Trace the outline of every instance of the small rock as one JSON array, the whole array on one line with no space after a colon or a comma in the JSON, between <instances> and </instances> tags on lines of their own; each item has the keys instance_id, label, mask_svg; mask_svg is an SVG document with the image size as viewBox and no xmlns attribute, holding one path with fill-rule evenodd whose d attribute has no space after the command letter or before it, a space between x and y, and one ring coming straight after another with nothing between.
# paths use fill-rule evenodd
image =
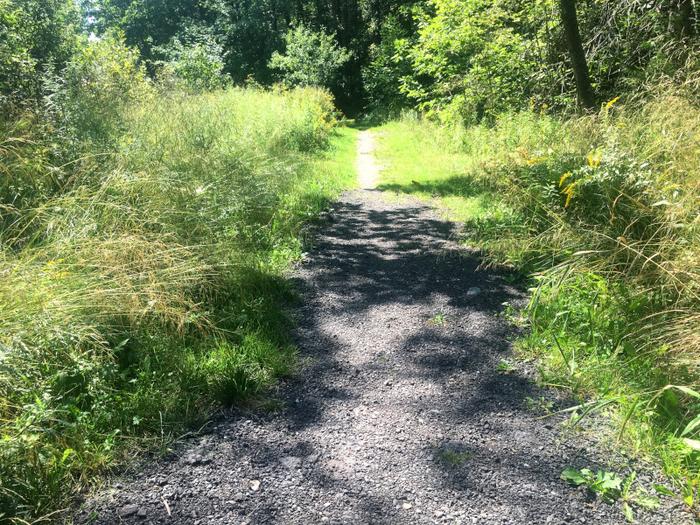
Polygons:
<instances>
[{"instance_id":1,"label":"small rock","mask_svg":"<svg viewBox=\"0 0 700 525\"><path fill-rule=\"evenodd\" d=\"M211 457L200 454L195 454L187 455L184 459L184 463L194 466L201 465L205 465L212 462Z\"/></svg>"},{"instance_id":2,"label":"small rock","mask_svg":"<svg viewBox=\"0 0 700 525\"><path fill-rule=\"evenodd\" d=\"M412 504L408 502L404 502L402 505L402 507L404 510L408 510L412 508L413 506Z\"/></svg>"},{"instance_id":3,"label":"small rock","mask_svg":"<svg viewBox=\"0 0 700 525\"><path fill-rule=\"evenodd\" d=\"M475 297L481 294L481 289L478 287L470 287L466 293L467 298L468 297Z\"/></svg>"},{"instance_id":4,"label":"small rock","mask_svg":"<svg viewBox=\"0 0 700 525\"><path fill-rule=\"evenodd\" d=\"M249 485L252 491L258 491L260 487L261 483L259 480L251 480L249 483Z\"/></svg>"},{"instance_id":5,"label":"small rock","mask_svg":"<svg viewBox=\"0 0 700 525\"><path fill-rule=\"evenodd\" d=\"M119 509L118 513L119 517L126 517L131 516L135 514L140 510L138 506L133 504L131 505L126 505Z\"/></svg>"},{"instance_id":6,"label":"small rock","mask_svg":"<svg viewBox=\"0 0 700 525\"><path fill-rule=\"evenodd\" d=\"M298 469L301 465L302 461L301 458L293 456L287 456L280 459L282 465L291 470Z\"/></svg>"}]
</instances>

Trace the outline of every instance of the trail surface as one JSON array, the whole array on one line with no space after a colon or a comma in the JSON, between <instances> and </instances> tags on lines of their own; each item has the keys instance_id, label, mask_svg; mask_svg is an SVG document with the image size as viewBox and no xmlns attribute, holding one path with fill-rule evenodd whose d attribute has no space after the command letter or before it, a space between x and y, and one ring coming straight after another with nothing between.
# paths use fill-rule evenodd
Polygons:
<instances>
[{"instance_id":1,"label":"trail surface","mask_svg":"<svg viewBox=\"0 0 700 525\"><path fill-rule=\"evenodd\" d=\"M519 301L518 293L497 274L478 270L478 260L453 242L454 226L437 218L431 209L416 201L386 202L378 191L358 190L344 195L319 233L309 259L294 272L303 303L298 312L297 342L305 365L297 378L284 384L279 395L285 406L275 413L235 414L214 426L211 433L186 444L170 457L154 463L132 479L121 482L85 506L76 521L100 523L251 524L367 524L470 523L497 524L624 523L620 509L599 502L561 482L558 475L566 466L593 466L608 462L583 435L562 439L557 418L543 420L527 406L526 398L539 399L543 395L524 374L497 372L497 364L510 352L508 324L500 314L504 301ZM667 503L662 510L638 516L641 523L678 524L691 522L677 507ZM651 484L651 474L640 472L641 482ZM360 145L372 152L371 135ZM372 186L371 174L361 185Z\"/></svg>"}]
</instances>

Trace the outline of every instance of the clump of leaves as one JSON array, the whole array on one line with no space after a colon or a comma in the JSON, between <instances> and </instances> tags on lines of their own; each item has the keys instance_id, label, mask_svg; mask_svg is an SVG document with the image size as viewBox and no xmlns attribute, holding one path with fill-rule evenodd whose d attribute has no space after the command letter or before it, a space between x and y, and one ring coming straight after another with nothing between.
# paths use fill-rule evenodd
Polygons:
<instances>
[{"instance_id":1,"label":"clump of leaves","mask_svg":"<svg viewBox=\"0 0 700 525\"><path fill-rule=\"evenodd\" d=\"M438 456L440 460L452 466L461 466L472 457L472 453L467 451L459 451L451 449L444 449L440 451Z\"/></svg>"},{"instance_id":2,"label":"clump of leaves","mask_svg":"<svg viewBox=\"0 0 700 525\"><path fill-rule=\"evenodd\" d=\"M536 399L532 397L527 397L525 400L527 409L534 412L542 412L546 414L550 414L554 406L554 403L543 396Z\"/></svg>"},{"instance_id":3,"label":"clump of leaves","mask_svg":"<svg viewBox=\"0 0 700 525\"><path fill-rule=\"evenodd\" d=\"M351 52L338 45L335 35L320 31L316 32L302 25L288 31L284 36L286 50L284 54L274 52L268 64L270 69L280 71L282 83L292 86L308 86L323 87L331 89L337 85L342 67L351 59Z\"/></svg>"},{"instance_id":4,"label":"clump of leaves","mask_svg":"<svg viewBox=\"0 0 700 525\"><path fill-rule=\"evenodd\" d=\"M629 523L634 523L634 508L646 510L652 510L658 508L660 504L658 498L648 495L640 486L633 490L637 475L635 471L625 478L613 472L598 470L594 473L588 467L580 470L571 467L563 470L561 478L576 486L585 486L592 492L599 496L605 503L612 504L621 501L624 514Z\"/></svg>"},{"instance_id":5,"label":"clump of leaves","mask_svg":"<svg viewBox=\"0 0 700 525\"><path fill-rule=\"evenodd\" d=\"M439 313L432 317L429 321L429 323L436 326L443 326L447 324L447 320L444 314L440 313Z\"/></svg>"},{"instance_id":6,"label":"clump of leaves","mask_svg":"<svg viewBox=\"0 0 700 525\"><path fill-rule=\"evenodd\" d=\"M497 372L503 374L508 374L514 371L515 371L515 366L508 361L509 360L501 359L496 367Z\"/></svg>"}]
</instances>

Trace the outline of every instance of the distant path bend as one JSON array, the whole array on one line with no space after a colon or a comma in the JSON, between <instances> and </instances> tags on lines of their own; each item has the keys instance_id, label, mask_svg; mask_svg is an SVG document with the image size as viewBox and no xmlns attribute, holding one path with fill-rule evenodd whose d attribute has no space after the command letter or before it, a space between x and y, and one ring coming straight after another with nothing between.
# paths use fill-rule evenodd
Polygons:
<instances>
[{"instance_id":1,"label":"distant path bend","mask_svg":"<svg viewBox=\"0 0 700 525\"><path fill-rule=\"evenodd\" d=\"M454 225L439 219L431 209L416 201L386 202L378 191L360 190L344 194L319 234L308 261L297 269L294 277L303 298L295 337L305 366L297 378L283 385L279 394L285 406L276 413L238 414L218 423L208 435L193 440L168 459L153 464L133 479L113 486L77 517L80 523L189 524L429 524L433 523L524 524L624 524L620 509L603 504L566 485L558 476L566 466L595 466L609 461L581 436L561 443L557 418L543 420L528 407L527 398L538 399L543 395L525 375L498 372L498 362L509 354L511 329L501 315L504 301L518 301L521 296L496 273L478 270L479 260L454 242ZM359 166L361 187L373 188L378 178L371 132L361 134ZM677 507L639 515L640 523L679 524L691 522ZM90 510L98 516L91 522Z\"/></svg>"}]
</instances>

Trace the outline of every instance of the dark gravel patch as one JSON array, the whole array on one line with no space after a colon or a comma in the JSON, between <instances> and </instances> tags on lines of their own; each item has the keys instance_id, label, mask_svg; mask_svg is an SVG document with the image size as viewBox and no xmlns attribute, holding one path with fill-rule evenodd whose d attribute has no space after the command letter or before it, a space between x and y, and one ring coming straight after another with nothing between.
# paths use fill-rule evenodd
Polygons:
<instances>
[{"instance_id":1,"label":"dark gravel patch","mask_svg":"<svg viewBox=\"0 0 700 525\"><path fill-rule=\"evenodd\" d=\"M215 424L210 433L184 444L172 457L157 461L89 501L74 517L77 523L192 524L364 524L463 523L500 524L625 523L618 506L609 506L559 480L560 472L567 466L613 465L619 470L628 467L628 460L602 451L586 433L561 434L561 418L543 419L528 406L527 399L551 395L536 388L528 373L498 373L496 364L509 353L512 330L501 315L504 302L522 300L517 291L496 273L478 270L478 259L452 242L454 225L440 220L419 202L387 203L373 190L346 194L317 238L316 248L294 276L303 297L296 337L305 365L299 376L283 385L279 395L285 406L275 413L237 414ZM658 524L693 523L677 502L666 499L661 510L638 515L639 523ZM640 481L649 488L657 476L637 466Z\"/></svg>"}]
</instances>

